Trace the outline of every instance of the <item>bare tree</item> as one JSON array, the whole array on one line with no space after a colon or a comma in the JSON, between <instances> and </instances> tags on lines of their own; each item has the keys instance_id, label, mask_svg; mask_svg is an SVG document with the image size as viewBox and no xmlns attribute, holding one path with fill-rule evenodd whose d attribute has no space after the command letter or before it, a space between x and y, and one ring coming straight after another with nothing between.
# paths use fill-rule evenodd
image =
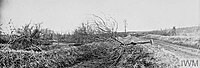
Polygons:
<instances>
[{"instance_id":1,"label":"bare tree","mask_svg":"<svg viewBox=\"0 0 200 68\"><path fill-rule=\"evenodd\" d=\"M117 37L115 36L117 32L118 26L118 22L112 17L101 17L94 14L91 15L95 18L92 19L93 24L94 22L93 26L98 30L99 30L104 33L111 34L110 38L120 43L120 44L119 48L121 49L117 49L119 53L118 57L115 59L114 58L114 62L111 64L114 66L116 66L122 58L124 56L125 52L124 52L126 48L124 47L127 45L133 45L140 44L144 44L148 43L153 42L152 40L145 42L132 42L128 44L126 44L122 42L115 38Z\"/></svg>"},{"instance_id":2,"label":"bare tree","mask_svg":"<svg viewBox=\"0 0 200 68\"><path fill-rule=\"evenodd\" d=\"M118 27L118 23L114 18L110 17L103 18L94 14L91 15L94 17L93 21L96 26L94 27L96 27L102 31L108 33L113 33L117 31Z\"/></svg>"},{"instance_id":3,"label":"bare tree","mask_svg":"<svg viewBox=\"0 0 200 68\"><path fill-rule=\"evenodd\" d=\"M98 30L99 30L104 33L111 34L110 38L118 42L122 45L127 45L123 43L114 37L116 37L116 35L118 27L118 22L112 17L103 17L105 18L96 15L94 14L91 15L95 18L92 19L93 24L94 22L93 26ZM121 60L124 53L125 48L122 46L121 45L119 51L120 55L117 56L119 57L115 59L113 63L113 66L116 66L117 62L118 64L120 60Z\"/></svg>"},{"instance_id":4,"label":"bare tree","mask_svg":"<svg viewBox=\"0 0 200 68\"><path fill-rule=\"evenodd\" d=\"M117 33L118 26L118 22L112 17L111 16L107 17L101 17L97 15L93 14L92 13L93 19L90 21L92 21L94 29L96 28L97 30L102 32L103 33L111 34L110 38L118 42L123 45L125 44L115 38Z\"/></svg>"}]
</instances>

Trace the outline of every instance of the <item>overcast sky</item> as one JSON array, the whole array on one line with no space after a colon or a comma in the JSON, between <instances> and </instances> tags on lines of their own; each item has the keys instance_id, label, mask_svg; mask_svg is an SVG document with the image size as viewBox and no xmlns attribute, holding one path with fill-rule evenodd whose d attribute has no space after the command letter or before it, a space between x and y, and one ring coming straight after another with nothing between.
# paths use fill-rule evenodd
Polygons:
<instances>
[{"instance_id":1,"label":"overcast sky","mask_svg":"<svg viewBox=\"0 0 200 68\"><path fill-rule=\"evenodd\" d=\"M17 27L18 27L25 24L25 23L29 23L30 19L33 23L38 23L43 22L43 27L52 29L57 31L66 32L70 32L74 30L76 28L81 25L82 22L85 22L89 14L93 14L102 15L102 14L109 15L115 18L119 23L119 31L123 31L124 29L124 25L123 20L126 19L128 24L127 29L129 31L148 30L163 29L173 27L173 26L180 27L194 26L199 24L200 15L199 7L200 9L199 0L5 0L4 3L4 7L2 7L2 15L1 22L5 24L9 22L9 19L13 19L12 20Z\"/></svg>"}]
</instances>

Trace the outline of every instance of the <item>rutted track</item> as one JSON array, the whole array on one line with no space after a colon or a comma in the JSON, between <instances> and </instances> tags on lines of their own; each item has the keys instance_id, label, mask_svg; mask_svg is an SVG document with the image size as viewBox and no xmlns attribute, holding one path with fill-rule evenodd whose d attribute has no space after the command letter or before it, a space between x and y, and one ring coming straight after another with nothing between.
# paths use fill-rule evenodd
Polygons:
<instances>
[{"instance_id":1,"label":"rutted track","mask_svg":"<svg viewBox=\"0 0 200 68\"><path fill-rule=\"evenodd\" d=\"M154 40L154 45L159 45L164 48L164 49L169 51L175 54L177 57L182 58L200 58L200 50L192 48L186 47L183 46L170 43L158 40Z\"/></svg>"}]
</instances>

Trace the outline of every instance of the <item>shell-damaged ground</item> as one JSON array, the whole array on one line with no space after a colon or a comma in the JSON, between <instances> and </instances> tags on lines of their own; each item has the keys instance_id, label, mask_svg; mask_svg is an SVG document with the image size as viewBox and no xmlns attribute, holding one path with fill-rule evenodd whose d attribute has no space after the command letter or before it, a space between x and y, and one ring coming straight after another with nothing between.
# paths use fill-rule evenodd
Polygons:
<instances>
[{"instance_id":1,"label":"shell-damaged ground","mask_svg":"<svg viewBox=\"0 0 200 68\"><path fill-rule=\"evenodd\" d=\"M156 62L162 66L163 63L165 67L166 66L168 66L163 68L179 68L181 64L180 61L183 59L194 59L199 60L200 58L200 50L195 48L187 47L171 43L160 40L153 40L153 44L151 46L150 42L149 44L141 44L141 46L148 50L150 52L154 53L154 57L158 58L156 59L158 60L154 62ZM128 36L124 38L119 38L122 40L120 41L127 42L131 42L144 41L148 41L151 40L143 37L136 38L138 37L129 36L128 38Z\"/></svg>"}]
</instances>

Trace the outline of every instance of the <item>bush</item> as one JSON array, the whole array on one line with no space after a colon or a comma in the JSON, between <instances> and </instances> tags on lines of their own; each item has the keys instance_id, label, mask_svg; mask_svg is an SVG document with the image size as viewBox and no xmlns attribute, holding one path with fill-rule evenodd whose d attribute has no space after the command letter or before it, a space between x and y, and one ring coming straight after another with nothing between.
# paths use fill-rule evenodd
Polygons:
<instances>
[{"instance_id":1,"label":"bush","mask_svg":"<svg viewBox=\"0 0 200 68\"><path fill-rule=\"evenodd\" d=\"M77 57L73 56L69 56L70 52L69 50L57 50L46 52L38 52L22 51L17 51L13 50L11 51L1 51L0 56L0 67L5 67L10 68L8 67L15 68L58 68L69 67L69 66L74 64L75 62L76 64L75 59Z\"/></svg>"},{"instance_id":2,"label":"bush","mask_svg":"<svg viewBox=\"0 0 200 68\"><path fill-rule=\"evenodd\" d=\"M16 29L17 28L12 27L15 29L10 29L12 28L9 29L12 30L11 33L11 35L9 35L9 44L11 44L10 48L13 49L17 50L22 49L24 49L37 45L39 40L38 41L40 33L40 29L39 26L30 26L30 24L28 24L26 25L21 28Z\"/></svg>"},{"instance_id":3,"label":"bush","mask_svg":"<svg viewBox=\"0 0 200 68\"><path fill-rule=\"evenodd\" d=\"M0 42L1 44L5 44L9 42L9 36L7 35L0 35Z\"/></svg>"},{"instance_id":4,"label":"bush","mask_svg":"<svg viewBox=\"0 0 200 68\"><path fill-rule=\"evenodd\" d=\"M16 30L16 28L12 29L14 31L12 31L10 36L9 34L9 44L11 44L10 48L12 49L19 50L31 50L38 51L42 51L41 46L42 45L49 45L53 43L54 42L48 41L51 39L52 35L52 34L47 31L53 32L51 31L46 29L44 30L43 28L43 31L40 27L40 24L36 24L35 26L30 24L27 24L21 28L17 28Z\"/></svg>"}]
</instances>

